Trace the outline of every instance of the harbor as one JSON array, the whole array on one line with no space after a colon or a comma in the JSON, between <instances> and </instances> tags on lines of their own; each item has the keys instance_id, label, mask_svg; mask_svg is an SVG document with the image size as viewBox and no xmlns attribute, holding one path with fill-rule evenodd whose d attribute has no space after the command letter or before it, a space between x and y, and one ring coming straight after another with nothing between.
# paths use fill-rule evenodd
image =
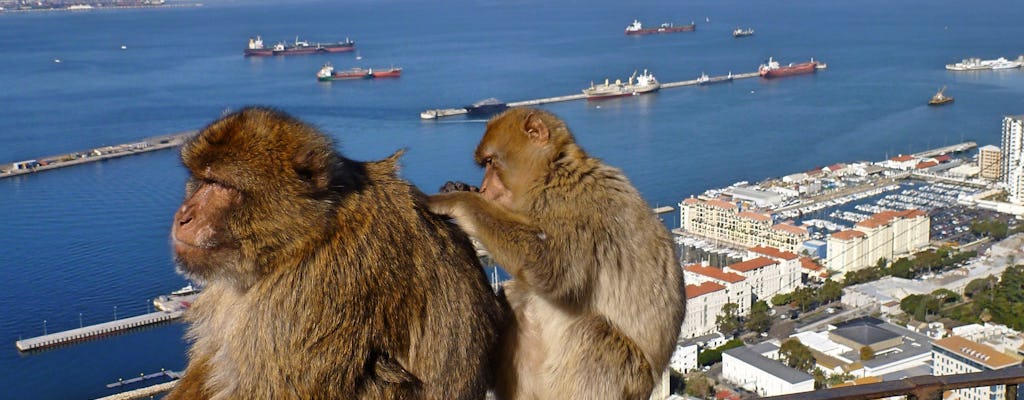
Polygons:
<instances>
[{"instance_id":1,"label":"harbor","mask_svg":"<svg viewBox=\"0 0 1024 400\"><path fill-rule=\"evenodd\" d=\"M162 295L153 300L153 304L158 311L130 317L48 334L44 331L44 335L16 341L15 345L19 351L24 352L49 348L86 340L102 336L114 334L141 327L172 321L181 317L197 296L197 290L190 285L168 295Z\"/></svg>"},{"instance_id":2,"label":"harbor","mask_svg":"<svg viewBox=\"0 0 1024 400\"><path fill-rule=\"evenodd\" d=\"M699 78L690 80L662 83L659 88L663 89L690 86L695 86L708 83L728 82L732 80L759 77L760 73L755 71L747 73L735 74L730 73L726 75L710 77L706 80ZM579 94L551 97L520 101L507 103L507 107L533 106L566 101L582 100L588 98L584 93ZM421 112L420 117L426 120L436 119L447 117L467 114L469 112L464 108L447 108L443 109L432 109ZM826 68L824 64L819 64L818 69Z\"/></svg>"},{"instance_id":3,"label":"harbor","mask_svg":"<svg viewBox=\"0 0 1024 400\"><path fill-rule=\"evenodd\" d=\"M195 130L179 133L147 138L136 142L111 146L105 146L78 152L37 158L0 164L0 178L6 178L99 161L149 152L179 147L191 136L195 134Z\"/></svg>"}]
</instances>

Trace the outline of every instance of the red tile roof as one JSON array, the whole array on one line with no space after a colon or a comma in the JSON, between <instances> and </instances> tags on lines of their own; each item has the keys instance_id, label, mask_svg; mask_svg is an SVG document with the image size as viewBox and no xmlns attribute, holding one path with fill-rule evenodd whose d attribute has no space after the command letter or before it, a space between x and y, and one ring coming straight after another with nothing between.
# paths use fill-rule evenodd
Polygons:
<instances>
[{"instance_id":1,"label":"red tile roof","mask_svg":"<svg viewBox=\"0 0 1024 400\"><path fill-rule=\"evenodd\" d=\"M900 155L889 159L893 161L902 162L909 161L914 159L914 157L910 155Z\"/></svg>"},{"instance_id":2,"label":"red tile roof","mask_svg":"<svg viewBox=\"0 0 1024 400\"><path fill-rule=\"evenodd\" d=\"M735 204L721 200L713 199L705 202L705 204L722 208L727 209L736 209L737 207Z\"/></svg>"},{"instance_id":3,"label":"red tile roof","mask_svg":"<svg viewBox=\"0 0 1024 400\"><path fill-rule=\"evenodd\" d=\"M835 171L843 169L845 166L845 165L837 163L838 164L834 164L827 167L831 172L835 172Z\"/></svg>"},{"instance_id":4,"label":"red tile roof","mask_svg":"<svg viewBox=\"0 0 1024 400\"><path fill-rule=\"evenodd\" d=\"M690 197L684 200L683 203L688 204L698 204L702 202L699 199Z\"/></svg>"},{"instance_id":5,"label":"red tile roof","mask_svg":"<svg viewBox=\"0 0 1024 400\"><path fill-rule=\"evenodd\" d=\"M837 239L842 240L850 240L856 238L865 236L864 232L853 230L846 230L831 234L830 236Z\"/></svg>"},{"instance_id":6,"label":"red tile roof","mask_svg":"<svg viewBox=\"0 0 1024 400\"><path fill-rule=\"evenodd\" d=\"M745 280L743 276L735 273L723 271L722 269L706 266L696 264L685 266L684 270L725 282L736 283Z\"/></svg>"},{"instance_id":7,"label":"red tile roof","mask_svg":"<svg viewBox=\"0 0 1024 400\"><path fill-rule=\"evenodd\" d=\"M748 249L751 251L765 256L778 259L791 260L797 259L799 257L797 254L790 252L781 250L777 248L764 246L756 246Z\"/></svg>"},{"instance_id":8,"label":"red tile roof","mask_svg":"<svg viewBox=\"0 0 1024 400\"><path fill-rule=\"evenodd\" d=\"M809 257L800 257L801 268L813 271L819 271L824 269L822 266Z\"/></svg>"},{"instance_id":9,"label":"red tile roof","mask_svg":"<svg viewBox=\"0 0 1024 400\"><path fill-rule=\"evenodd\" d=\"M770 259L766 257L758 257L753 259L729 265L728 268L742 272L748 272L760 268L778 264L778 262L774 260Z\"/></svg>"},{"instance_id":10,"label":"red tile roof","mask_svg":"<svg viewBox=\"0 0 1024 400\"><path fill-rule=\"evenodd\" d=\"M708 281L703 283L699 285L694 285L690 284L686 285L685 290L687 299L695 298L706 294L725 289L725 286L720 284Z\"/></svg>"},{"instance_id":11,"label":"red tile roof","mask_svg":"<svg viewBox=\"0 0 1024 400\"><path fill-rule=\"evenodd\" d=\"M926 162L921 162L916 165L914 169L923 169L933 167L939 164L938 162L932 161L924 161Z\"/></svg>"}]
</instances>

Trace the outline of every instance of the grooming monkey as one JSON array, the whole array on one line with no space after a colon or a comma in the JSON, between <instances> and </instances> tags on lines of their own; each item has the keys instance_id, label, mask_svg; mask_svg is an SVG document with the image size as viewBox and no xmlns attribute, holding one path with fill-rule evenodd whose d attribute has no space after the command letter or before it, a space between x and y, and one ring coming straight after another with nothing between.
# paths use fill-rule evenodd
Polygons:
<instances>
[{"instance_id":1,"label":"grooming monkey","mask_svg":"<svg viewBox=\"0 0 1024 400\"><path fill-rule=\"evenodd\" d=\"M490 383L492 359L501 329L501 306L489 286L466 234L426 209L424 194L396 175L399 152L380 162L357 162L337 153L331 140L316 129L281 112L265 108L247 108L212 123L182 147L181 158L190 175L184 201L174 217L171 242L181 272L206 286L187 314L192 345L185 374L167 399L482 399Z\"/></svg>"},{"instance_id":2,"label":"grooming monkey","mask_svg":"<svg viewBox=\"0 0 1024 400\"><path fill-rule=\"evenodd\" d=\"M683 279L670 235L622 172L588 155L577 145L566 124L553 114L536 109L515 108L491 119L473 157L485 172L479 193L465 191L436 194L427 201L432 211L451 216L461 228L481 242L495 260L515 278L505 284L505 293L515 315L502 346L496 380L496 393L500 399L648 399L674 348L684 314Z\"/></svg>"}]
</instances>

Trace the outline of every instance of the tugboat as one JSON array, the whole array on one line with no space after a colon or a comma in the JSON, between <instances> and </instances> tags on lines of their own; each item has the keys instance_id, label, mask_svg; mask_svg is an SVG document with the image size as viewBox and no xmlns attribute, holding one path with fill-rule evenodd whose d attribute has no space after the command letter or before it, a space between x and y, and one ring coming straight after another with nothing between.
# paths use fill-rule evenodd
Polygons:
<instances>
[{"instance_id":1,"label":"tugboat","mask_svg":"<svg viewBox=\"0 0 1024 400\"><path fill-rule=\"evenodd\" d=\"M588 100L592 100L615 97L638 95L656 91L660 88L660 84L654 76L645 69L642 75L637 76L636 70L629 79L627 84L618 79L613 83L609 83L607 78L603 84L597 85L591 83L590 87L582 90Z\"/></svg>"},{"instance_id":2,"label":"tugboat","mask_svg":"<svg viewBox=\"0 0 1024 400\"><path fill-rule=\"evenodd\" d=\"M732 35L736 38L748 36L754 35L754 31L751 27L745 30L740 28L737 28L733 31Z\"/></svg>"},{"instance_id":3,"label":"tugboat","mask_svg":"<svg viewBox=\"0 0 1024 400\"><path fill-rule=\"evenodd\" d=\"M944 95L945 86L944 86L929 100L928 105L936 106L950 103L954 101L954 97Z\"/></svg>"},{"instance_id":4,"label":"tugboat","mask_svg":"<svg viewBox=\"0 0 1024 400\"><path fill-rule=\"evenodd\" d=\"M642 23L638 20L634 20L633 23L625 28L625 35L641 35L663 33L688 32L694 31L696 27L695 23L692 22L688 25L675 25L672 23L662 23L658 28L643 28Z\"/></svg>"}]
</instances>

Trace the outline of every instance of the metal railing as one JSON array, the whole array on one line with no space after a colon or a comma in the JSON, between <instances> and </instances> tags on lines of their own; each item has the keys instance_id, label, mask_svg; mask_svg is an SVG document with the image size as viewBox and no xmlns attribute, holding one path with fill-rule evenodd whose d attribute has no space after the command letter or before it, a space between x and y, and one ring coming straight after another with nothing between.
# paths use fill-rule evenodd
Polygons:
<instances>
[{"instance_id":1,"label":"metal railing","mask_svg":"<svg viewBox=\"0 0 1024 400\"><path fill-rule=\"evenodd\" d=\"M762 399L781 400L821 400L830 399L853 400L861 400L885 398L893 396L906 396L911 400L942 400L944 391L999 385L1005 385L1005 400L1017 400L1017 385L1024 383L1024 368L1018 366L998 370L973 373L937 376L929 375L910 377L901 380L851 386L769 397Z\"/></svg>"}]
</instances>

